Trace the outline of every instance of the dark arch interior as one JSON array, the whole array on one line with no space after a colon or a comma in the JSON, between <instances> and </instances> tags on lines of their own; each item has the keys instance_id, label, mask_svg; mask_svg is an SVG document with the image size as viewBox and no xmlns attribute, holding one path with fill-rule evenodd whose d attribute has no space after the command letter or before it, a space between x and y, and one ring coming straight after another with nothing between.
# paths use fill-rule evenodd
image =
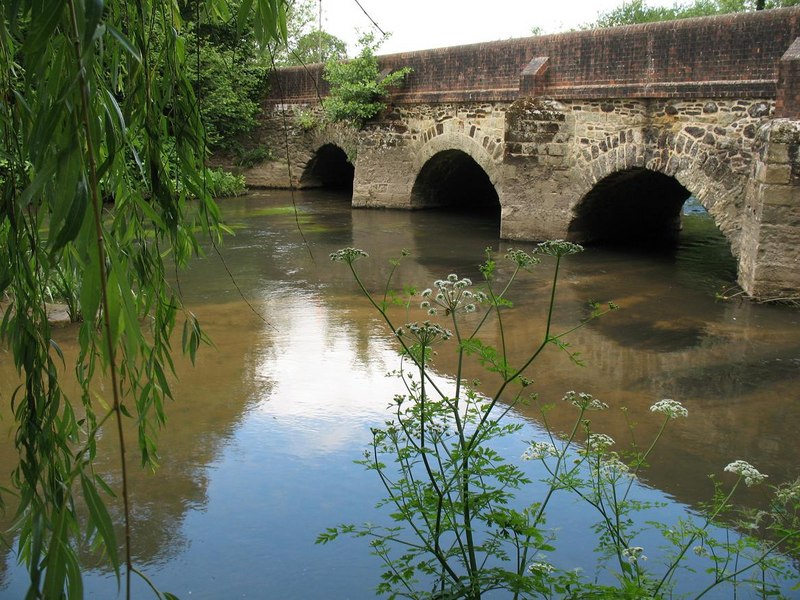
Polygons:
<instances>
[{"instance_id":1,"label":"dark arch interior","mask_svg":"<svg viewBox=\"0 0 800 600\"><path fill-rule=\"evenodd\" d=\"M417 177L412 189L411 203L414 208L446 207L473 212L490 212L499 215L500 210L499 197L487 174L477 162L464 152L459 150L447 150L436 154L424 165Z\"/></svg>"},{"instance_id":2,"label":"dark arch interior","mask_svg":"<svg viewBox=\"0 0 800 600\"><path fill-rule=\"evenodd\" d=\"M343 150L334 144L324 144L315 154L306 167L300 181L302 187L323 187L353 191L354 167Z\"/></svg>"},{"instance_id":3,"label":"dark arch interior","mask_svg":"<svg viewBox=\"0 0 800 600\"><path fill-rule=\"evenodd\" d=\"M662 246L676 243L681 226L681 207L692 194L674 178L657 172L639 168L633 168L613 174L600 181L584 198L575 211L575 217L569 229L570 238L583 243L607 243L646 246Z\"/></svg>"}]
</instances>

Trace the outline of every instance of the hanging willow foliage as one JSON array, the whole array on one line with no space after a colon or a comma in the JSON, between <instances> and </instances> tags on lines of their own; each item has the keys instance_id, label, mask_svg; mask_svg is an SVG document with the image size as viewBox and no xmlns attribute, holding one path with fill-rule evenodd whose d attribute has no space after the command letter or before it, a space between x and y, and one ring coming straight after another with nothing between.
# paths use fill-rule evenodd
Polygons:
<instances>
[{"instance_id":1,"label":"hanging willow foliage","mask_svg":"<svg viewBox=\"0 0 800 600\"><path fill-rule=\"evenodd\" d=\"M169 338L177 322L183 320L183 348L192 358L205 335L165 279L165 255L180 266L199 250L198 235L220 235L219 212L206 190L201 105L184 73L195 49L186 47L180 9L194 11L205 19L235 20L239 27L254 26L259 45L286 40L285 0L243 0L233 14L224 0L140 0L129 2L94 0L10 0L2 3L0 26L0 296L7 304L0 323L0 340L9 347L22 382L9 399L13 410L19 459L12 477L18 504L15 526L19 556L31 576L28 598L83 597L78 545L88 543L100 548L130 596L132 563L123 419L130 418L138 425L138 445L143 465L154 465L156 458L155 434L164 421L164 400L171 397L168 376L173 368ZM79 332L80 353L73 370L82 390L81 398L66 398L61 384L67 370L58 346L52 340L45 302L50 286L66 272L74 274L68 285L83 320ZM116 434L123 483L118 500L94 470L97 431L102 427ZM125 516L125 540L118 543L109 513L110 502L120 502ZM90 383L102 376L109 398L99 398ZM79 521L76 504L86 507Z\"/></svg>"}]
</instances>

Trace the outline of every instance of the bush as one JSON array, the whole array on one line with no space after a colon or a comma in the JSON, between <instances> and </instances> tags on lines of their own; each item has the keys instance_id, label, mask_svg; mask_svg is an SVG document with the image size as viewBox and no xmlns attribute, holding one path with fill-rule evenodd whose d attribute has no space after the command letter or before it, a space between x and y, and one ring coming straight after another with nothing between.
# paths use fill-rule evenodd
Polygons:
<instances>
[{"instance_id":1,"label":"bush","mask_svg":"<svg viewBox=\"0 0 800 600\"><path fill-rule=\"evenodd\" d=\"M218 169L209 169L206 171L207 177L207 184L209 192L214 198L229 197L240 195L246 190L245 178L241 175L237 175Z\"/></svg>"},{"instance_id":2,"label":"bush","mask_svg":"<svg viewBox=\"0 0 800 600\"><path fill-rule=\"evenodd\" d=\"M238 151L238 156L236 160L236 165L240 167L249 168L267 161L274 160L274 156L270 148L263 146L259 146L248 150L241 148Z\"/></svg>"},{"instance_id":3,"label":"bush","mask_svg":"<svg viewBox=\"0 0 800 600\"><path fill-rule=\"evenodd\" d=\"M303 131L309 131L315 128L319 125L319 120L312 112L305 110L298 113L295 118L296 125Z\"/></svg>"},{"instance_id":4,"label":"bush","mask_svg":"<svg viewBox=\"0 0 800 600\"><path fill-rule=\"evenodd\" d=\"M344 122L356 127L360 128L370 119L380 113L386 106L383 100L391 87L398 86L411 69L407 67L381 76L378 60L375 53L383 40L375 41L375 37L372 33L363 35L360 40L361 50L357 57L346 62L331 60L326 63L323 76L330 85L330 94L323 102L326 117L332 122Z\"/></svg>"}]
</instances>

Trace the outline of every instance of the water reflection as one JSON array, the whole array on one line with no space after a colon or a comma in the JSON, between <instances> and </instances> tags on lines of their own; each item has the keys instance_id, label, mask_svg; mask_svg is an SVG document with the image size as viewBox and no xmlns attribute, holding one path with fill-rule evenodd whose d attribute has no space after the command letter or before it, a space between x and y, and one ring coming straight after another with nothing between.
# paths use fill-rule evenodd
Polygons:
<instances>
[{"instance_id":1,"label":"water reflection","mask_svg":"<svg viewBox=\"0 0 800 600\"><path fill-rule=\"evenodd\" d=\"M351 210L343 197L315 191L295 195L271 191L224 202L224 215L237 233L221 250L228 269L212 251L181 278L181 289L217 346L200 354L197 367L178 361L177 401L168 407L169 425L160 442L162 468L155 474L132 470L136 558L166 590L208 598L266 594L282 598L370 598L380 570L357 539L318 549L311 542L325 526L374 518L373 506L381 492L375 479L353 463L370 436L369 427L380 422L397 383L384 374L398 365L387 329L359 297L347 269L329 263L328 254L344 246L363 247L373 256L358 266L368 288L380 290L402 248L412 253L397 269L394 289L409 283L423 288L452 271L477 281L486 246L502 253L511 245L497 240L497 220L453 213ZM594 249L567 261L562 275L554 326L564 330L586 316L588 300L615 300L623 309L575 333L569 340L587 366L577 368L562 351L546 352L531 371L542 403L557 403L567 389L587 390L611 404L614 410L593 416L593 427L623 442L632 436L619 411L625 406L637 440L648 440L658 426L648 407L663 396L681 399L692 417L677 424L658 451L647 481L670 496L691 505L711 497L707 473L720 474L725 464L739 457L751 461L776 482L797 476L800 366L800 315L781 308L715 302L713 294L735 278L735 262L718 248L725 240L708 237L709 220L687 220L680 252L646 256L621 250ZM504 321L512 362L521 363L542 335L552 266L546 262L517 286ZM7 403L15 377L7 354L0 354L0 485L6 485L15 454L7 434L12 426ZM0 552L0 595L20 598L25 581L10 552ZM99 570L89 576L90 597L114 597L116 584ZM101 468L115 481L116 461L110 440L103 440ZM558 405L548 417L556 429L568 429L573 414ZM442 351L435 366L443 377L452 376L456 368ZM59 345L71 354L73 330L59 331ZM519 417L532 422L540 416L537 405L521 408ZM569 517L576 528L566 539L581 539L584 516ZM484 391L491 392L493 383L474 364L467 371L484 379ZM564 560L579 560L565 543ZM488 328L488 342L497 341L497 329ZM229 268L248 303L230 282ZM512 443L508 449L511 456L522 451ZM538 435L531 424L525 439ZM759 502L759 490L749 500Z\"/></svg>"}]
</instances>

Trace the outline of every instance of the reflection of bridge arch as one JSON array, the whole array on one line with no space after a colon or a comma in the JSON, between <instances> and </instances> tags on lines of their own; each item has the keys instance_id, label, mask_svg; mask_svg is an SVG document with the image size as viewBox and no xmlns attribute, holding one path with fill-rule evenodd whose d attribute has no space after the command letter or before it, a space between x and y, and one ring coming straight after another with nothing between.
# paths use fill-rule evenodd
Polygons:
<instances>
[{"instance_id":1,"label":"reflection of bridge arch","mask_svg":"<svg viewBox=\"0 0 800 600\"><path fill-rule=\"evenodd\" d=\"M326 187L352 190L355 169L342 148L332 143L325 143L316 150L305 166L300 178L300 187L306 188L313 187Z\"/></svg>"}]
</instances>

